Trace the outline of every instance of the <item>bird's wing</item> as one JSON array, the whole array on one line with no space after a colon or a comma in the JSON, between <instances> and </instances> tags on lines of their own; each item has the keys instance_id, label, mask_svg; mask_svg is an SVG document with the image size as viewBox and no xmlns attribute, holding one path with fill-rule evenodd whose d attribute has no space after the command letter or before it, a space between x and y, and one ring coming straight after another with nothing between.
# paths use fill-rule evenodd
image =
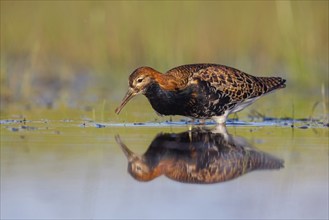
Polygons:
<instances>
[{"instance_id":1,"label":"bird's wing","mask_svg":"<svg viewBox=\"0 0 329 220\"><path fill-rule=\"evenodd\" d=\"M223 65L213 64L191 64L189 65L185 65L174 68L166 72L165 75L170 76L169 81L172 80L173 87L177 90L184 90L187 86L200 83L200 82L205 83L210 86L212 90L218 91L224 95L230 97L238 102L246 99L253 98L272 91L276 89L285 87L285 80L279 77L256 77L243 72L237 69Z\"/></svg>"},{"instance_id":2,"label":"bird's wing","mask_svg":"<svg viewBox=\"0 0 329 220\"><path fill-rule=\"evenodd\" d=\"M197 73L201 70L211 66L215 64L190 64L188 65L184 65L176 67L168 71L163 75L170 76L169 79L169 80L173 80L175 82L176 86L176 90L182 90L186 88L189 84L190 80L193 75Z\"/></svg>"},{"instance_id":3,"label":"bird's wing","mask_svg":"<svg viewBox=\"0 0 329 220\"><path fill-rule=\"evenodd\" d=\"M283 78L277 77L256 77L243 72L234 68L229 67L222 65L211 65L201 68L192 74L189 78L188 85L200 83L200 81L206 83L214 89L220 91L223 95L228 96L233 100L238 102L247 99L256 97L269 92L275 89L285 87Z\"/></svg>"}]
</instances>

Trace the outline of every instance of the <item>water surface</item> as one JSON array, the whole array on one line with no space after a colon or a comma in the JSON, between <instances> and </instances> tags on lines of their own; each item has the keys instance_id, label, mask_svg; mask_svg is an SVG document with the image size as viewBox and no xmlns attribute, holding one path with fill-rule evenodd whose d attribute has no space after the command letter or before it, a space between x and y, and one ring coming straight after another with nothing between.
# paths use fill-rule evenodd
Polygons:
<instances>
[{"instance_id":1,"label":"water surface","mask_svg":"<svg viewBox=\"0 0 329 220\"><path fill-rule=\"evenodd\" d=\"M109 218L186 218L190 219L211 218L273 218L277 219L306 218L319 219L328 217L328 128L324 126L291 125L271 124L232 124L227 125L227 132L236 140L243 140L249 152L256 152L281 161L283 166L272 169L256 169L241 173L233 178L206 184L188 183L170 178L165 173L147 181L139 181L128 172L128 159L115 139L116 134L128 148L137 155L143 155L157 137L166 134L176 138L184 132L186 140L178 139L189 146L188 142L190 125L161 124L162 126L143 124L138 125L93 123L80 121L3 121L1 125L1 219L47 219L70 218L88 219ZM175 141L171 142L165 139L164 146L181 146ZM198 141L213 146L210 138L207 142L203 139ZM207 129L212 129L215 125L206 125ZM215 141L225 136L215 136Z\"/></svg>"}]
</instances>

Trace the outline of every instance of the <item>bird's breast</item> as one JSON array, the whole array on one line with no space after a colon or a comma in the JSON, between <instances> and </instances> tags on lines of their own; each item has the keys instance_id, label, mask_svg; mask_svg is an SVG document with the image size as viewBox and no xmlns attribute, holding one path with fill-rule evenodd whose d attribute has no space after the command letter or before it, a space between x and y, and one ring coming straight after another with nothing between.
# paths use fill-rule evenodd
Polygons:
<instances>
[{"instance_id":1,"label":"bird's breast","mask_svg":"<svg viewBox=\"0 0 329 220\"><path fill-rule=\"evenodd\" d=\"M188 87L183 90L169 91L162 89L159 85L154 83L149 86L146 90L144 94L148 99L155 111L163 115L186 115L186 111L191 104L194 97L197 92L193 86Z\"/></svg>"},{"instance_id":2,"label":"bird's breast","mask_svg":"<svg viewBox=\"0 0 329 220\"><path fill-rule=\"evenodd\" d=\"M215 115L219 115L223 114L224 109L222 107L230 101L228 97L224 97L222 93L218 90L209 86L206 82L200 82L196 84L191 84L183 89L175 91L170 91L162 89L158 84L154 83L149 86L144 93L144 94L149 100L152 106L155 111L162 115L180 115L195 118L210 118Z\"/></svg>"}]
</instances>

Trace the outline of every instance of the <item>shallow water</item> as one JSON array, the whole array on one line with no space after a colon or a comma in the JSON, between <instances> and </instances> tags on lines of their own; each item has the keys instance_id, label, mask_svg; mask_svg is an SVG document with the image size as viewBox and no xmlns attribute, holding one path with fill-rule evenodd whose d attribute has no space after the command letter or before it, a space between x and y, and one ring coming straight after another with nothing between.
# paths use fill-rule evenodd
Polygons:
<instances>
[{"instance_id":1,"label":"shallow water","mask_svg":"<svg viewBox=\"0 0 329 220\"><path fill-rule=\"evenodd\" d=\"M270 218L275 219L310 218L315 219L328 218L328 129L325 125L315 126L310 123L285 121L285 122L248 123L238 122L229 123L227 127L228 136L222 135L223 131L210 123L206 125L207 135L191 129L191 124L180 122L125 124L110 124L67 120L55 121L45 120L33 121L1 120L1 219L13 219L104 218L186 218L190 219L211 218ZM196 172L202 168L206 168L210 157L205 157L204 148L221 151L220 157L214 158L230 167L227 171L236 169L242 171L232 177L202 184L194 182L173 177L169 168L151 180L143 182L127 171L128 161L122 147L114 139L118 135L125 146L136 155L143 155L151 145L165 147L167 151L162 150L147 154L153 168L158 164L180 170L174 165L183 163L185 167ZM281 162L284 167L254 166L254 170L247 170L245 166L230 166L241 159L251 165L245 157L253 152L262 156L264 162L268 159ZM187 149L183 157L175 152L181 147ZM222 143L228 143L230 151L224 151L224 144L217 144L223 139ZM163 139L164 135L168 135L174 139ZM237 154L237 145L242 146ZM191 151L191 145L196 149ZM234 157L228 156L233 152Z\"/></svg>"}]
</instances>

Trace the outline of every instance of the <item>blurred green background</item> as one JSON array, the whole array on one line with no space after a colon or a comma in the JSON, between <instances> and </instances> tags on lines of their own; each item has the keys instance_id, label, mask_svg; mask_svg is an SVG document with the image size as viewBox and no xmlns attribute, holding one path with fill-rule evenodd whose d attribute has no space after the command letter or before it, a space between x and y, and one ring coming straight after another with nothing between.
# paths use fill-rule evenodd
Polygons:
<instances>
[{"instance_id":1,"label":"blurred green background","mask_svg":"<svg viewBox=\"0 0 329 220\"><path fill-rule=\"evenodd\" d=\"M32 118L45 117L50 111L50 118L77 117L85 116L96 120L109 121L122 121L163 120L158 118L144 97L139 97L129 103L120 116L114 115L114 110L121 100L127 88L127 78L134 69L141 66L150 66L162 72L183 64L196 63L217 63L231 66L257 76L281 76L287 79L287 88L263 98L238 115L245 116L257 113L274 117L327 117L328 113L328 1L145 1L1 1L1 118L17 116Z\"/></svg>"}]
</instances>

